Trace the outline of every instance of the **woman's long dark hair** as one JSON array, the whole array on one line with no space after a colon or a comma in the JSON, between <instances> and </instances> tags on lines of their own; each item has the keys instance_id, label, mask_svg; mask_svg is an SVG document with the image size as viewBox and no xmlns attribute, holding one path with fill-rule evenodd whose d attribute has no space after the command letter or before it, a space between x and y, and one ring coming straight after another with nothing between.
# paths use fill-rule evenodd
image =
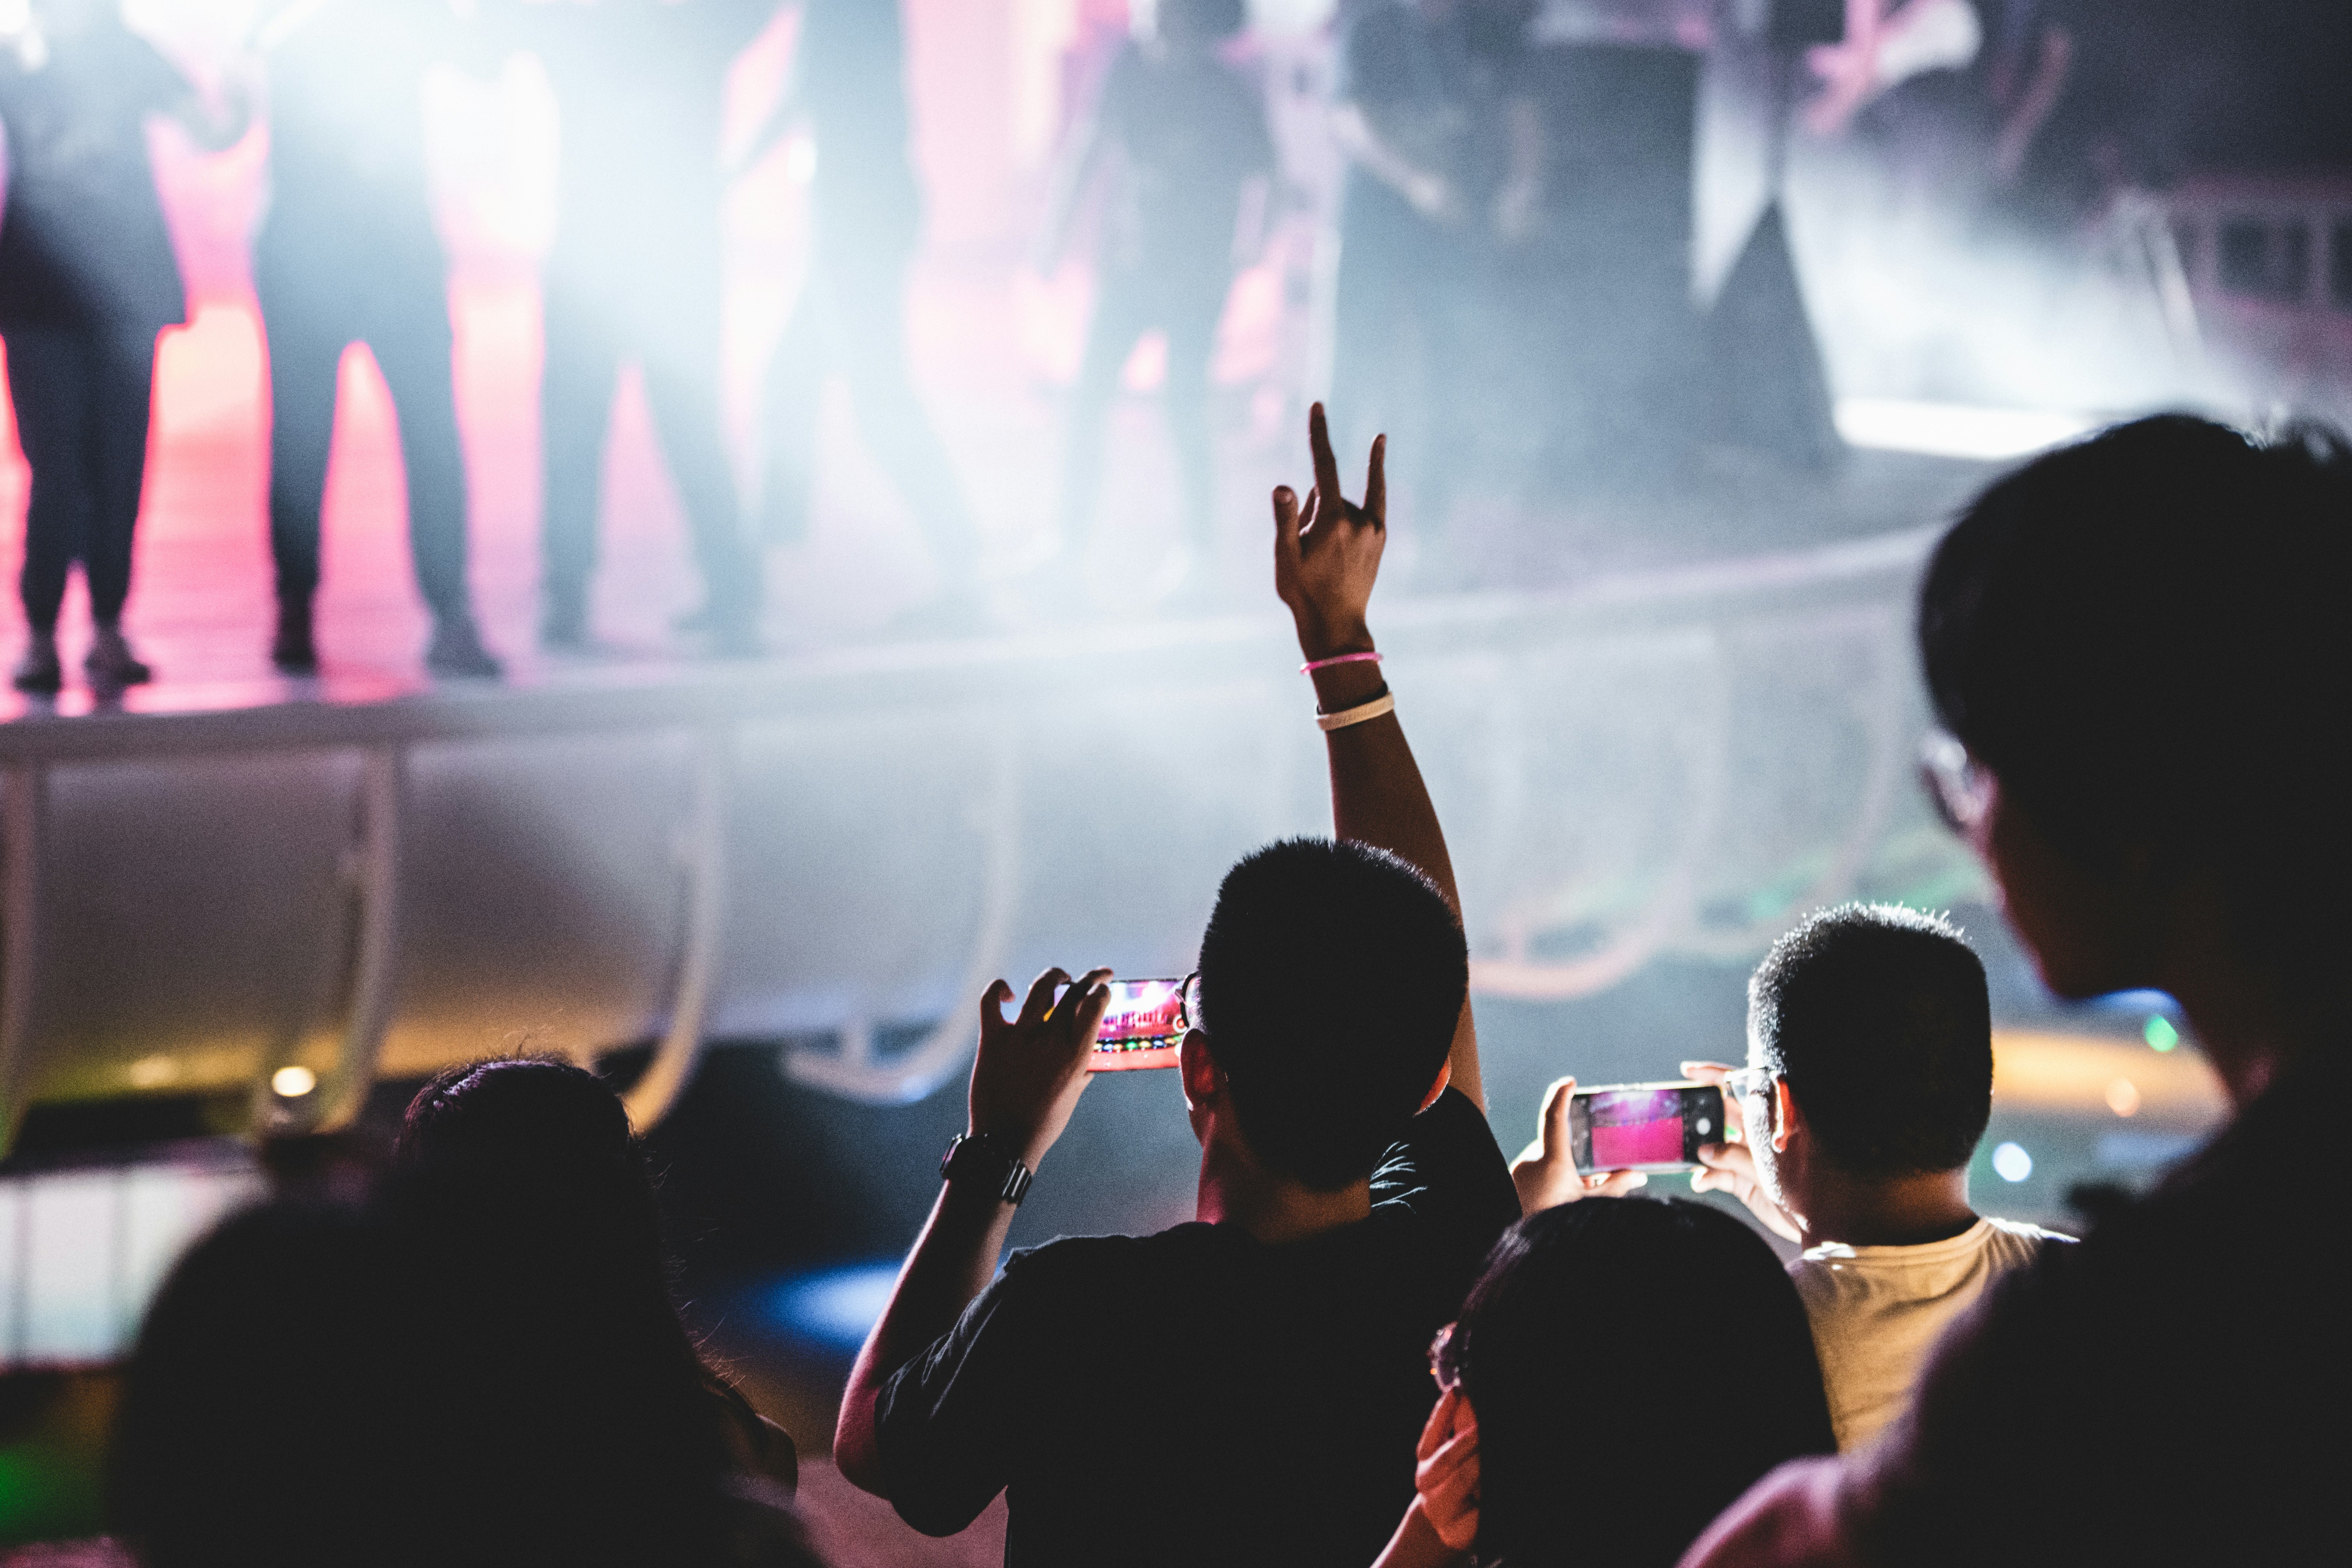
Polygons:
<instances>
[{"instance_id":1,"label":"woman's long dark hair","mask_svg":"<svg viewBox=\"0 0 2352 1568\"><path fill-rule=\"evenodd\" d=\"M1785 1459L1835 1450L1825 1397L1803 1306L1772 1250L1744 1223L1706 1205L1680 1200L1583 1200L1528 1216L1505 1234L1491 1254L1441 1355L1441 1374L1459 1382L1477 1417L1481 1469L1478 1560L1519 1568L1574 1563L1601 1568L1670 1568L1707 1524L1753 1482Z\"/></svg>"}]
</instances>

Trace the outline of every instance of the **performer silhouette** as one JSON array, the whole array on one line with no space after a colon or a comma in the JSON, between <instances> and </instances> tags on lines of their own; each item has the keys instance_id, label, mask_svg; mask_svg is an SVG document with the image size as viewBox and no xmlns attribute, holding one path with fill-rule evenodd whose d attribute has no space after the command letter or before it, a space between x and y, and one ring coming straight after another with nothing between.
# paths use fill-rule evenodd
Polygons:
<instances>
[{"instance_id":1,"label":"performer silhouette","mask_svg":"<svg viewBox=\"0 0 2352 1568\"><path fill-rule=\"evenodd\" d=\"M805 125L817 153L810 190L814 247L806 281L767 374L762 400L766 458L762 490L763 534L771 542L798 540L807 531L813 495L815 441L824 385L831 374L845 378L866 442L908 502L926 533L946 585L941 596L912 619L949 629L967 629L985 616L977 601L978 537L946 450L912 382L906 342L904 306L907 274L920 240L921 198L909 158L902 16L898 0L805 0L795 56L793 89L751 154L797 125Z\"/></svg>"},{"instance_id":2,"label":"performer silhouette","mask_svg":"<svg viewBox=\"0 0 2352 1568\"><path fill-rule=\"evenodd\" d=\"M1070 213L1102 163L1118 164L1097 259L1097 299L1066 437L1063 537L1066 547L1080 549L1091 524L1100 482L1104 426L1121 371L1140 335L1155 327L1165 331L1167 350L1163 405L1177 453L1190 553L1204 564L1210 552L1214 477L1209 416L1209 376L1214 337L1235 268L1239 230L1262 226L1275 160L1261 93L1254 80L1218 58L1218 47L1245 23L1243 0L1161 0L1153 41L1125 46L1110 68L1095 112L1075 140L1049 228L1048 256L1059 252Z\"/></svg>"},{"instance_id":3,"label":"performer silhouette","mask_svg":"<svg viewBox=\"0 0 2352 1568\"><path fill-rule=\"evenodd\" d=\"M102 694L152 678L121 632L142 487L157 333L184 318L184 290L149 163L143 121L152 112L177 117L202 146L225 147L242 134L247 118L241 93L218 115L207 110L185 79L101 0L38 0L13 31L0 30L0 121L5 121L9 158L5 219L0 219L0 322L20 441L32 473L20 590L30 637L14 683L29 693L56 693L63 682L55 629L72 564L82 563L95 630L85 669Z\"/></svg>"},{"instance_id":4,"label":"performer silhouette","mask_svg":"<svg viewBox=\"0 0 2352 1568\"><path fill-rule=\"evenodd\" d=\"M723 438L719 401L722 174L719 162L722 80L730 61L775 16L776 0L601 0L593 6L545 6L527 23L558 96L562 140L559 229L546 269L541 405L544 469L542 641L552 647L581 646L588 637L588 595L595 565L601 460L616 379L624 360L634 358L690 526L707 600L688 623L707 628L722 653L756 652L761 595L761 563L743 536L740 504Z\"/></svg>"},{"instance_id":5,"label":"performer silhouette","mask_svg":"<svg viewBox=\"0 0 2352 1568\"><path fill-rule=\"evenodd\" d=\"M1514 78L1521 37L1537 6L1530 0L1376 0L1359 8L1345 34L1334 132L1351 160L1343 199L1333 336L1334 385L1386 390L1398 405L1384 408L1369 400L1335 411L1335 436L1360 450L1375 429L1417 429L1423 459L1403 468L1422 526L1442 527L1453 484L1454 456L1471 448L1482 391L1480 319L1487 312L1496 247L1523 239L1534 215L1540 176L1540 124Z\"/></svg>"},{"instance_id":6,"label":"performer silhouette","mask_svg":"<svg viewBox=\"0 0 2352 1568\"><path fill-rule=\"evenodd\" d=\"M477 48L441 0L299 0L276 13L258 36L269 75L272 204L256 245L255 284L268 341L272 423L269 512L278 603L272 661L289 674L317 669L312 606L320 580L320 524L341 353L353 341L368 343L395 405L406 482L410 545L417 585L436 621L426 667L441 676L496 677L500 668L478 639L467 577L468 492L455 406L453 346L445 258L429 205L422 117L421 79L431 64Z\"/></svg>"}]
</instances>

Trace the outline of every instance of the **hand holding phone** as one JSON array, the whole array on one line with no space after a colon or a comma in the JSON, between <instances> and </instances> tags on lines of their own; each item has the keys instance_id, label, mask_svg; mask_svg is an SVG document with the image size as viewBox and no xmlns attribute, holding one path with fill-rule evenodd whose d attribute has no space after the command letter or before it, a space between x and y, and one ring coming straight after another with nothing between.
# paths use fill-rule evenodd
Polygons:
<instances>
[{"instance_id":1,"label":"hand holding phone","mask_svg":"<svg viewBox=\"0 0 2352 1568\"><path fill-rule=\"evenodd\" d=\"M1578 1167L1571 1150L1569 1122L1577 1080L1571 1076L1557 1079L1548 1088L1538 1113L1538 1135L1511 1163L1510 1172L1525 1215L1585 1198L1622 1196L1645 1185L1648 1177L1638 1171L1588 1172Z\"/></svg>"},{"instance_id":2,"label":"hand holding phone","mask_svg":"<svg viewBox=\"0 0 2352 1568\"><path fill-rule=\"evenodd\" d=\"M1575 1165L1581 1172L1621 1171L1656 1173L1696 1170L1703 1165L1697 1151L1725 1139L1725 1109L1722 1089L1713 1085L1675 1080L1670 1082L1601 1086L1575 1090L1568 1108L1570 1142Z\"/></svg>"},{"instance_id":3,"label":"hand holding phone","mask_svg":"<svg viewBox=\"0 0 2352 1568\"><path fill-rule=\"evenodd\" d=\"M1191 977L1177 979L1149 979L1110 982L1109 1001L1088 1062L1088 1071L1109 1071L1176 1067L1181 1040L1192 1026L1189 1001Z\"/></svg>"}]
</instances>

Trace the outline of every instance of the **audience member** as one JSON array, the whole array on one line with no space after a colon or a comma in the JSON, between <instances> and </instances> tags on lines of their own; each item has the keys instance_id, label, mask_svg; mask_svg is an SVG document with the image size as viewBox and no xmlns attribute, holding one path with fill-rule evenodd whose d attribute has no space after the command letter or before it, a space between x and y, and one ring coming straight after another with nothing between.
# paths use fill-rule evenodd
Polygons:
<instances>
[{"instance_id":1,"label":"audience member","mask_svg":"<svg viewBox=\"0 0 2352 1568\"><path fill-rule=\"evenodd\" d=\"M1967 1167L1990 1118L1993 1071L1989 1001L1981 963L1948 921L1900 907L1850 905L1811 916L1777 942L1749 981L1748 1066L1685 1063L1688 1077L1726 1085L1726 1121L1747 1138L1703 1150L1694 1188L1734 1192L1774 1231L1807 1248L1790 1270L1810 1316L1841 1449L1859 1447L1902 1411L1920 1366L1944 1328L1975 1302L2001 1273L2032 1260L2045 1242L2072 1239L2022 1222L1980 1217L1970 1207Z\"/></svg>"},{"instance_id":2,"label":"audience member","mask_svg":"<svg viewBox=\"0 0 2352 1568\"><path fill-rule=\"evenodd\" d=\"M109 1468L110 1524L147 1568L237 1563L242 1568L414 1568L420 1564L634 1568L658 1562L733 1568L796 1568L814 1563L782 1494L734 1470L704 1389L624 1306L616 1310L561 1220L541 1213L535 1230L501 1196L425 1173L367 1206L270 1204L233 1217L182 1260L152 1306L130 1364Z\"/></svg>"},{"instance_id":3,"label":"audience member","mask_svg":"<svg viewBox=\"0 0 2352 1568\"><path fill-rule=\"evenodd\" d=\"M592 1072L550 1058L508 1058L447 1069L422 1089L409 1106L395 1151L403 1165L448 1167L458 1183L525 1197L524 1220L545 1209L577 1217L578 1228L556 1233L583 1242L582 1261L597 1275L602 1289L640 1325L645 1339L706 1389L719 1409L738 1466L780 1483L788 1494L797 1487L797 1452L788 1433L756 1412L738 1389L698 1354L680 1321L668 1288L669 1262L661 1239L654 1187L642 1151L617 1095Z\"/></svg>"},{"instance_id":4,"label":"audience member","mask_svg":"<svg viewBox=\"0 0 2352 1568\"><path fill-rule=\"evenodd\" d=\"M2148 986L2175 995L2231 1096L2232 1120L2145 1200L2004 1279L1937 1348L1907 1413L1860 1454L1783 1469L1725 1516L1685 1561L1696 1567L1806 1563L2199 1563L2295 1560L2332 1535L2335 1418L2347 1363L2335 1296L2306 1278L2333 1169L2341 1027L2331 1013L2352 917L2340 895L2352 858L2336 761L2352 746L2352 653L2338 619L2352 582L2352 452L2333 434L2305 429L2266 443L2197 418L2139 420L2037 459L1980 495L1937 548L1923 586L1918 637L1935 710L1953 740L1929 752L1936 797L1993 871L2011 921L2054 992L2072 998Z\"/></svg>"},{"instance_id":5,"label":"audience member","mask_svg":"<svg viewBox=\"0 0 2352 1568\"><path fill-rule=\"evenodd\" d=\"M1520 1220L1496 1247L1455 1322L1440 1331L1430 1363L1443 1393L1423 1436L1417 1495L1379 1568L1434 1568L1474 1548L1477 1561L1523 1567L1601 1563L1614 1568L1668 1568L1720 1510L1780 1462L1832 1449L1832 1429L1803 1309L1767 1244L1738 1219L1698 1203L1632 1199L1550 1208Z\"/></svg>"},{"instance_id":6,"label":"audience member","mask_svg":"<svg viewBox=\"0 0 2352 1568\"><path fill-rule=\"evenodd\" d=\"M1465 945L1444 837L1376 665L1365 615L1385 539L1381 445L1375 442L1364 504L1345 502L1319 405L1310 419L1317 483L1302 515L1290 489L1276 491L1276 580L1312 669L1328 736L1337 841L1294 839L1249 855L1225 878L1201 945L1195 1025L1181 1045L1181 1086L1202 1149L1196 1221L1148 1237L1067 1238L1014 1255L990 1283L1020 1194L1075 1109L1108 994L1096 969L1055 1000L1062 972L1043 974L1012 1022L1001 980L983 997L968 1134L950 1147L941 1196L850 1377L834 1450L842 1472L929 1534L960 1531L1002 1489L1009 1500L1008 1563L1367 1563L1412 1500L1415 1436L1428 1410L1423 1352L1517 1205L1482 1110Z\"/></svg>"}]
</instances>

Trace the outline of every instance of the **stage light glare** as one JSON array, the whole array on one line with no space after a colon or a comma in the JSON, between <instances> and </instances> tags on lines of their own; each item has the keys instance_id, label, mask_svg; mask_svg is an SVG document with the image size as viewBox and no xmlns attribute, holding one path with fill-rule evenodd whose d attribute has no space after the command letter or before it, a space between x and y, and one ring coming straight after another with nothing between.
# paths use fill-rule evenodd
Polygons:
<instances>
[{"instance_id":1,"label":"stage light glare","mask_svg":"<svg viewBox=\"0 0 2352 1568\"><path fill-rule=\"evenodd\" d=\"M843 1352L853 1352L860 1345L887 1303L898 1275L896 1262L874 1262L817 1270L787 1279L771 1294L767 1306L771 1320L795 1336Z\"/></svg>"},{"instance_id":2,"label":"stage light glare","mask_svg":"<svg viewBox=\"0 0 2352 1568\"><path fill-rule=\"evenodd\" d=\"M1853 447L1975 460L1998 461L2022 457L2085 435L2099 427L2099 421L2077 414L1894 399L1847 398L1837 401L1833 417L1842 438Z\"/></svg>"},{"instance_id":3,"label":"stage light glare","mask_svg":"<svg viewBox=\"0 0 2352 1568\"><path fill-rule=\"evenodd\" d=\"M1996 1173L2005 1181L2013 1184L2024 1182L2032 1173L2034 1165L2032 1157L2020 1144L2006 1141L1994 1150L1991 1160Z\"/></svg>"},{"instance_id":4,"label":"stage light glare","mask_svg":"<svg viewBox=\"0 0 2352 1568\"><path fill-rule=\"evenodd\" d=\"M299 1065L283 1067L273 1073L270 1082L273 1092L282 1099L296 1099L310 1095L317 1086L317 1076L311 1069Z\"/></svg>"},{"instance_id":5,"label":"stage light glare","mask_svg":"<svg viewBox=\"0 0 2352 1568\"><path fill-rule=\"evenodd\" d=\"M2143 1031L2143 1037L2149 1047L2158 1053L2168 1053L2179 1045L2180 1037L2177 1027L2167 1018L2159 1015L2148 1016Z\"/></svg>"},{"instance_id":6,"label":"stage light glare","mask_svg":"<svg viewBox=\"0 0 2352 1568\"><path fill-rule=\"evenodd\" d=\"M2140 1091L2129 1078L2118 1077L2108 1085L2105 1097L2109 1109L2119 1118L2129 1118L2136 1115L2141 1106Z\"/></svg>"}]
</instances>

